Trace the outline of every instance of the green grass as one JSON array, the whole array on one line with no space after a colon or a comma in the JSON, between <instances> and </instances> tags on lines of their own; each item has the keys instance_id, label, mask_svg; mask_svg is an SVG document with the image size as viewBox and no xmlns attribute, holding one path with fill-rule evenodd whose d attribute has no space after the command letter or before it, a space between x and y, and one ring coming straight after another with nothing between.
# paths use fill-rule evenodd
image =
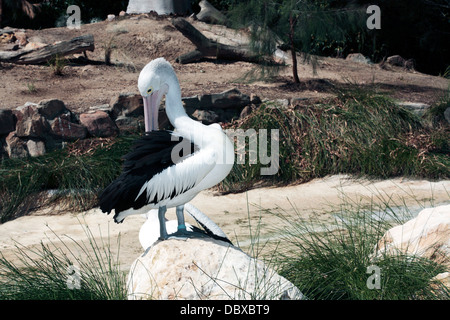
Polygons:
<instances>
[{"instance_id":1,"label":"green grass","mask_svg":"<svg viewBox=\"0 0 450 320\"><path fill-rule=\"evenodd\" d=\"M96 240L88 226L83 226L86 236L86 242L69 239L65 240L56 235L62 246L51 241L45 244L41 242L40 247L35 249L16 245L16 257L14 262L0 254L0 300L122 300L126 298L126 286L125 273L120 270L119 258L120 236L115 243L111 243L109 235L106 240Z\"/></svg>"},{"instance_id":2,"label":"green grass","mask_svg":"<svg viewBox=\"0 0 450 320\"><path fill-rule=\"evenodd\" d=\"M279 255L280 274L284 276L298 287L309 299L318 300L367 300L378 299L383 300L450 299L450 290L441 283L431 279L438 274L447 271L444 266L423 257L408 255L401 253L388 253L377 246L384 233L393 225L401 223L395 216L394 211L388 206L382 208L372 207L366 208L347 203L333 213L336 217L335 223L326 223L317 219L306 221L299 218L295 222L287 221L287 227L283 229L285 236L282 241L284 245L284 253ZM367 284L373 284L373 278L369 279L374 273L370 266L376 266L380 269L379 289Z\"/></svg>"},{"instance_id":3,"label":"green grass","mask_svg":"<svg viewBox=\"0 0 450 320\"><path fill-rule=\"evenodd\" d=\"M302 182L332 174L344 173L379 178L402 176L436 179L446 179L450 177L450 153L448 145L450 138L450 131L447 126L432 129L425 126L422 120L407 110L399 107L388 97L371 92L357 89L339 91L336 98L316 104L289 109L284 109L272 103L265 103L243 120L239 120L231 124L230 128L255 129L279 129L280 139L279 145L280 165L278 173L272 176L260 176L261 164L251 165L247 162L243 164L235 164L231 173L221 185L221 189L226 192L241 191L252 187L257 182L268 185L295 182ZM437 106L440 111L445 107Z\"/></svg>"},{"instance_id":4,"label":"green grass","mask_svg":"<svg viewBox=\"0 0 450 320\"><path fill-rule=\"evenodd\" d=\"M105 187L121 173L121 157L128 152L136 135L118 137L112 145L104 147L100 145L93 151L82 154L74 154L69 151L77 147L77 143L70 145L65 149L51 152L43 156L33 158L13 159L3 159L0 163L0 224L16 217L25 214L33 207L40 203L44 205L51 201L63 198L68 202L68 208L76 208L80 210L87 210L97 203L97 193ZM57 190L54 197L39 194L48 190Z\"/></svg>"}]
</instances>

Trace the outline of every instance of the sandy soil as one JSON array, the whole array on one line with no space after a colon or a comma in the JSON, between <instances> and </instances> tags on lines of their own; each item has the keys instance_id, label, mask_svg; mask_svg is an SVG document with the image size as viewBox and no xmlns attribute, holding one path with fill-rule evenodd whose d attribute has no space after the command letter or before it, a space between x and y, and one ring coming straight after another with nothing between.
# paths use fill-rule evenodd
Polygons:
<instances>
[{"instance_id":1,"label":"sandy soil","mask_svg":"<svg viewBox=\"0 0 450 320\"><path fill-rule=\"evenodd\" d=\"M371 181L363 179L353 179L343 174L320 179L316 179L307 183L279 188L268 188L254 189L245 193L216 196L210 191L203 191L191 202L205 213L220 226L232 241L245 249L250 245L250 234L255 234L259 224L260 230L259 238L262 243L268 240L274 242L279 241L286 225L279 215L292 221L316 217L325 222L334 220L332 213L343 203L360 203L361 205L389 203L390 206L407 205L416 214L421 207L450 203L450 181L431 182L424 180L416 180L396 179ZM16 245L37 249L41 241L46 244L53 242L59 248L63 247L62 241L72 247L73 240L87 242L86 225L98 242L110 240L113 252L119 247L116 242L120 233L120 260L122 268L126 270L143 251L138 240L139 229L145 220L142 216L130 216L121 224L115 224L112 220L112 216L107 216L96 209L78 213L73 212L60 215L53 214L52 209L45 209L0 225L0 252L9 259L15 260ZM170 209L167 215L168 219L175 219L174 209Z\"/></svg>"},{"instance_id":2,"label":"sandy soil","mask_svg":"<svg viewBox=\"0 0 450 320\"><path fill-rule=\"evenodd\" d=\"M152 59L162 56L172 62L179 77L183 96L190 96L196 94L215 93L236 87L244 93L249 95L253 93L267 99L288 98L321 97L330 95L334 85L352 83L372 87L385 92L389 92L397 99L416 102L433 103L448 90L449 83L447 79L404 70L400 67L385 71L377 65L367 65L334 58L324 58L318 61L317 74L313 74L311 64L300 64L299 73L302 83L298 85L292 84L290 67L281 72L279 77L269 83L260 82L252 83L236 81L255 67L252 63L219 61L212 59L200 63L181 65L175 63L175 58L181 54L188 52L194 48L190 41L175 29L167 18L142 17L83 25L80 30L63 28L57 28L26 31L30 41L34 42L51 43L89 33L94 35L96 48L94 52L88 52L88 58L101 64L70 64L65 67L63 76L54 76L49 66L23 66L4 63L0 65L0 109L16 108L28 101L36 103L43 99L56 98L63 100L72 111L82 112L93 106L107 103L121 92L137 92L137 84L138 72ZM220 38L223 34L237 42L245 41L245 37L221 27L212 26L196 21L195 26L211 38ZM112 61L114 65L110 66L103 65L105 46L113 46Z\"/></svg>"}]
</instances>

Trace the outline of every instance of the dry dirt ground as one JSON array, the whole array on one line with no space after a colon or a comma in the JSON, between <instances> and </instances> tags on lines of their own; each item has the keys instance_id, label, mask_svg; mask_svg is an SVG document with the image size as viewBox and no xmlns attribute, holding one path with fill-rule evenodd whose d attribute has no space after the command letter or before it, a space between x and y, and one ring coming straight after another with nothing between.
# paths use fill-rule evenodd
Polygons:
<instances>
[{"instance_id":1,"label":"dry dirt ground","mask_svg":"<svg viewBox=\"0 0 450 320\"><path fill-rule=\"evenodd\" d=\"M391 93L394 98L414 102L433 103L449 89L449 81L444 78L404 70L400 68L382 69L377 65L369 65L332 58L323 58L319 60L315 75L310 64L299 64L299 73L302 83L298 85L291 83L291 72L288 66L276 79L269 82L259 82L253 83L237 81L255 67L252 63L219 61L211 59L196 64L180 65L175 62L175 58L194 49L193 44L171 25L169 18L147 17L143 15L111 22L102 22L84 25L79 29L57 28L38 30L26 30L30 42L52 43L89 33L94 35L96 50L87 54L89 59L101 64L78 64L70 63L63 69L63 76L56 76L48 66L23 66L11 64L0 64L0 109L14 108L28 102L38 102L43 99L56 98L63 100L69 109L79 112L86 111L89 107L107 103L121 92L137 92L137 80L139 72L150 60L162 56L169 60L174 66L180 81L183 96L220 92L235 87L247 94L256 94L262 98L274 99L283 98L323 97L329 95L333 85L353 83ZM235 43L245 41L245 36L238 34L223 27L209 25L199 22L192 23L209 37L221 40L223 35ZM112 47L112 67L103 64L105 47Z\"/></svg>"},{"instance_id":2,"label":"dry dirt ground","mask_svg":"<svg viewBox=\"0 0 450 320\"><path fill-rule=\"evenodd\" d=\"M303 84L295 85L290 82L290 70L283 71L274 81L252 83L235 81L254 67L251 63L208 60L200 63L181 65L175 63L175 57L194 49L193 45L172 27L169 20L143 17L84 25L78 31L61 28L26 31L31 41L49 43L92 32L97 43L94 53L88 52L88 59L100 62L104 60L104 46L113 45L112 66L101 64L70 64L65 67L63 76L54 76L48 66L22 66L4 63L0 65L0 109L14 108L28 102L38 102L43 99L56 98L63 100L69 109L79 112L84 111L93 106L107 103L121 92L137 92L137 80L139 72L147 62L162 55L172 63L179 77L183 96L220 92L234 87L249 95L253 93L263 98L275 99L281 98L323 97L331 94L330 87L336 84L353 83L389 92L396 98L406 101L433 103L448 90L449 86L447 79L399 69L384 70L375 65L366 65L333 58L319 59L316 76L309 64L301 64L298 69ZM282 232L283 224L280 218L265 211L284 212L284 216L306 218L317 216L326 221L332 221L331 206L341 205L345 196L357 202L370 203L371 199L378 203L395 200L397 204L406 204L413 207L436 205L449 202L450 181L435 182L397 179L382 181L353 180L345 176L333 176L304 184L278 188L264 188L251 190L245 193L214 196L212 191L204 191L191 202L213 219L229 236L232 241L248 248L250 235L249 220L253 233L260 224L260 238L277 240ZM96 238L106 238L108 233L114 248L116 236L121 235L120 260L125 270L142 251L138 239L138 232L145 219L139 216L130 217L120 225L114 224L111 216L105 216L96 209L81 213L55 214L55 208L48 208L0 225L0 250L7 258L14 259L15 247L18 243L27 247L36 247L41 242L53 241L57 246L61 246L59 237L70 243L68 236L78 241L87 241L81 225L87 224ZM219 27L213 27L196 22L195 26L211 36L225 31ZM168 218L174 218L174 213L169 211Z\"/></svg>"}]
</instances>

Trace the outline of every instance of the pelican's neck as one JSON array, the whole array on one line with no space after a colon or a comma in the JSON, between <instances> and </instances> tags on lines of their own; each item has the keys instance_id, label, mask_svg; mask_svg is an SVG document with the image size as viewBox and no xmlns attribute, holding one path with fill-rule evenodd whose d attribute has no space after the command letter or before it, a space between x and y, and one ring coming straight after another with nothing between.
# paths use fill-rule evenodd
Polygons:
<instances>
[{"instance_id":1,"label":"pelican's neck","mask_svg":"<svg viewBox=\"0 0 450 320\"><path fill-rule=\"evenodd\" d=\"M191 120L186 113L183 106L181 96L181 91L180 86L178 80L174 74L167 80L168 90L166 96L166 103L165 101L166 109L166 113L169 120L172 125L176 128L178 128Z\"/></svg>"}]
</instances>

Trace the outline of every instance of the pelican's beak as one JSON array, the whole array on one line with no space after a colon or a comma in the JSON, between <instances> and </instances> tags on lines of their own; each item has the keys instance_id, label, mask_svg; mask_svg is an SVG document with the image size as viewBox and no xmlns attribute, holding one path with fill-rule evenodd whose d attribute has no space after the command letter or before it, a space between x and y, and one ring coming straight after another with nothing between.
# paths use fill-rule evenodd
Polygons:
<instances>
[{"instance_id":1,"label":"pelican's beak","mask_svg":"<svg viewBox=\"0 0 450 320\"><path fill-rule=\"evenodd\" d=\"M162 99L165 94L167 94L169 88L167 84L161 86L160 90L156 90L151 94L147 96L143 96L144 111L145 131L147 132L154 131L159 129L158 121L158 117L159 107Z\"/></svg>"},{"instance_id":2,"label":"pelican's beak","mask_svg":"<svg viewBox=\"0 0 450 320\"><path fill-rule=\"evenodd\" d=\"M144 112L145 132L149 132L152 131L157 130L159 129L158 122L158 116L159 106L161 99L158 94L158 92L154 92L153 94L143 97Z\"/></svg>"}]
</instances>

